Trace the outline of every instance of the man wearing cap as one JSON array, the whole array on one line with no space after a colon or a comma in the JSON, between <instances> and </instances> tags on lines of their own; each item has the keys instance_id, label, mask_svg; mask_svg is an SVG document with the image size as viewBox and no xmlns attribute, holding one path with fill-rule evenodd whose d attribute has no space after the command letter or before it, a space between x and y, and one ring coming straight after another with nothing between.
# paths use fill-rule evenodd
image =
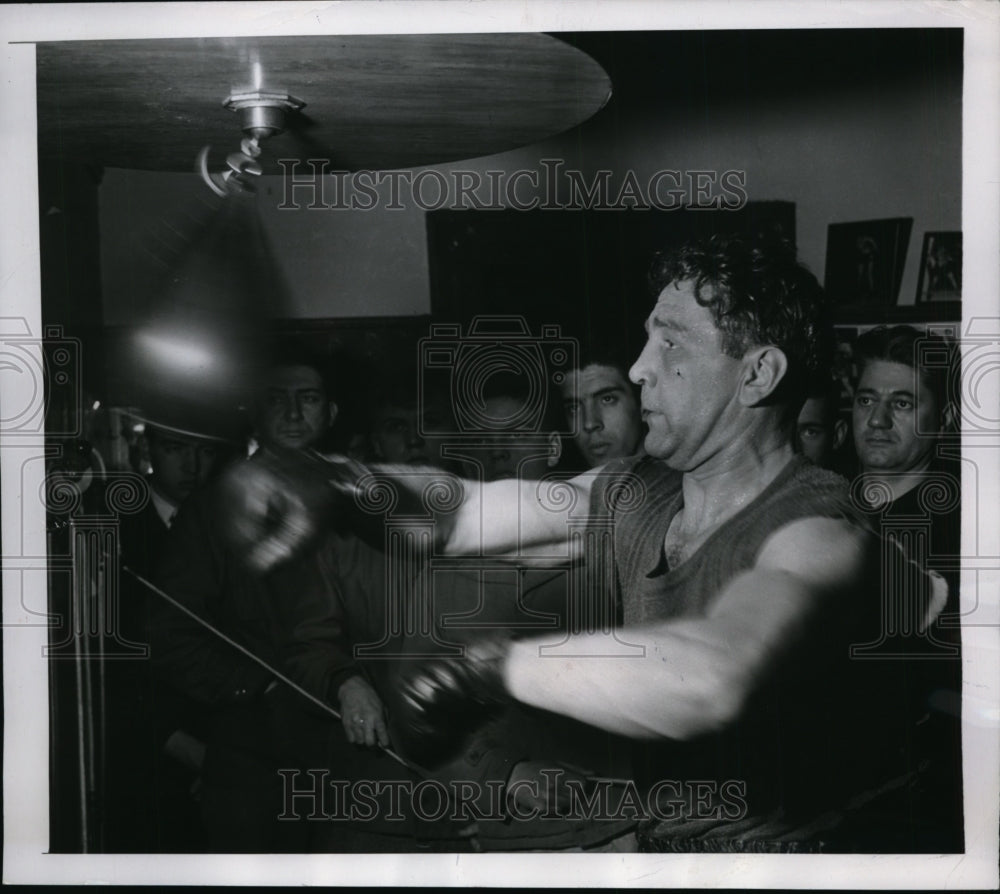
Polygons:
<instances>
[{"instance_id":1,"label":"man wearing cap","mask_svg":"<svg viewBox=\"0 0 1000 894\"><path fill-rule=\"evenodd\" d=\"M149 661L137 656L134 660L107 661L105 665L107 721L105 726L107 769L105 848L119 852L182 852L202 849L204 837L194 796L204 754L204 717L198 704L152 674ZM146 421L142 440L149 462L149 501L135 514L120 514L118 529L120 564L148 576L160 552L181 503L209 482L230 446L219 436L199 437L166 424L178 420L158 417L158 424ZM155 597L126 574L120 576L121 591L116 630L120 642L148 646L152 636Z\"/></svg>"},{"instance_id":2,"label":"man wearing cap","mask_svg":"<svg viewBox=\"0 0 1000 894\"><path fill-rule=\"evenodd\" d=\"M152 659L162 675L211 710L211 725L205 761L202 807L210 851L237 852L301 849L304 825L277 821L283 807L279 767L286 765L294 748L276 714L285 696L271 668L282 668L282 635L286 618L281 602L299 597L301 566L266 579L245 571L235 560L221 532L227 508L214 489L197 496L178 514L156 575L163 590L199 617L194 619L165 602L161 603ZM285 352L270 365L257 388L254 435L261 457L310 451L323 441L337 412L318 364ZM328 646L337 656L331 663L335 677L331 682L350 742L387 744L381 701L354 665L346 639L339 637ZM201 619L264 662L265 667L207 628ZM256 455L245 462L259 462Z\"/></svg>"}]
</instances>

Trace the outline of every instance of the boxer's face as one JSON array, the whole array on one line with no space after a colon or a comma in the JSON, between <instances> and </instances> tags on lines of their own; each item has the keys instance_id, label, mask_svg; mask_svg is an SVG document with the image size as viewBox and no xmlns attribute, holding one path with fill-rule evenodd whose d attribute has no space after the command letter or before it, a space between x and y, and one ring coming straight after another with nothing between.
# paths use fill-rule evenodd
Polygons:
<instances>
[{"instance_id":1,"label":"boxer's face","mask_svg":"<svg viewBox=\"0 0 1000 894\"><path fill-rule=\"evenodd\" d=\"M907 472L918 471L928 466L941 426L941 417L932 392L921 380L915 370L905 364L875 360L866 364L855 393L852 416L856 450L863 472Z\"/></svg>"},{"instance_id":2,"label":"boxer's face","mask_svg":"<svg viewBox=\"0 0 1000 894\"><path fill-rule=\"evenodd\" d=\"M568 419L576 428L575 442L590 467L595 467L615 458L629 456L636 452L642 431L640 410L632 388L616 367L602 364L591 364L569 374L562 388Z\"/></svg>"},{"instance_id":3,"label":"boxer's face","mask_svg":"<svg viewBox=\"0 0 1000 894\"><path fill-rule=\"evenodd\" d=\"M646 323L648 339L639 358L630 370L630 379L642 387L642 417L650 429L644 441L646 450L652 456L666 460L671 467L681 471L692 469L730 445L739 432L740 405L737 398L742 362L723 353L720 346L721 336L708 309L697 303L693 283L684 281L664 287Z\"/></svg>"},{"instance_id":4,"label":"boxer's face","mask_svg":"<svg viewBox=\"0 0 1000 894\"><path fill-rule=\"evenodd\" d=\"M303 449L317 445L332 423L336 408L328 401L322 377L318 371L308 366L278 366L270 372L258 408L258 436L263 444L294 449Z\"/></svg>"}]
</instances>

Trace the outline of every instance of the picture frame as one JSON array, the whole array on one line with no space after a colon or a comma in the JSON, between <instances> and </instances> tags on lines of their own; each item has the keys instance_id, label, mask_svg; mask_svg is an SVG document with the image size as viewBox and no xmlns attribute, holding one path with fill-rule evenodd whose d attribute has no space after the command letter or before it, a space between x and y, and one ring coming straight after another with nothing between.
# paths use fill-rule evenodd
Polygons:
<instances>
[{"instance_id":1,"label":"picture frame","mask_svg":"<svg viewBox=\"0 0 1000 894\"><path fill-rule=\"evenodd\" d=\"M919 272L916 300L916 304L945 301L960 301L962 282L962 231L928 231L924 233Z\"/></svg>"},{"instance_id":2,"label":"picture frame","mask_svg":"<svg viewBox=\"0 0 1000 894\"><path fill-rule=\"evenodd\" d=\"M825 288L833 303L842 306L892 306L896 304L902 279L913 218L891 218L856 222L835 223L828 225L828 233L825 278Z\"/></svg>"},{"instance_id":3,"label":"picture frame","mask_svg":"<svg viewBox=\"0 0 1000 894\"><path fill-rule=\"evenodd\" d=\"M859 327L847 326L836 326L834 330L835 348L832 371L832 377L838 384L838 412L845 415L851 412L854 394L854 387L858 377L858 373L855 352L855 344L860 332Z\"/></svg>"}]
</instances>

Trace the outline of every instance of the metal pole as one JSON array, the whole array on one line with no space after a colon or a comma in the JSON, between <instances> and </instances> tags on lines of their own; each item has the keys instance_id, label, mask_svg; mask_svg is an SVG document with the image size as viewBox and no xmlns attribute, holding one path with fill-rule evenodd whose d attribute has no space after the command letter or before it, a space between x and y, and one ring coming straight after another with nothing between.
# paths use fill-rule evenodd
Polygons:
<instances>
[{"instance_id":1,"label":"metal pole","mask_svg":"<svg viewBox=\"0 0 1000 894\"><path fill-rule=\"evenodd\" d=\"M328 704L311 693L238 642L234 640L209 622L135 571L123 564L122 569L150 590L198 622L207 630L242 653L301 695L338 720L342 719L342 715ZM422 776L428 775L425 770L409 761L388 747L381 748L390 757L406 768Z\"/></svg>"}]
</instances>

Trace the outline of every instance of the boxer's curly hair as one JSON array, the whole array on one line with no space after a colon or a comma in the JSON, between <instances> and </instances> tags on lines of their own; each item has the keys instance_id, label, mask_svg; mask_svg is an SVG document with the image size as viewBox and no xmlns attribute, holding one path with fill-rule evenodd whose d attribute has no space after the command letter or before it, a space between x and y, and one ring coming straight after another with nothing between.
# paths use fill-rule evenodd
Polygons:
<instances>
[{"instance_id":1,"label":"boxer's curly hair","mask_svg":"<svg viewBox=\"0 0 1000 894\"><path fill-rule=\"evenodd\" d=\"M772 402L784 404L797 413L807 394L831 374L834 343L826 295L814 275L796 259L794 248L785 240L713 235L657 254L649 272L648 283L655 299L669 283L693 282L697 302L709 310L721 336L720 349L729 356L741 359L750 348L771 344L783 351L788 361L788 369L777 389Z\"/></svg>"}]
</instances>

